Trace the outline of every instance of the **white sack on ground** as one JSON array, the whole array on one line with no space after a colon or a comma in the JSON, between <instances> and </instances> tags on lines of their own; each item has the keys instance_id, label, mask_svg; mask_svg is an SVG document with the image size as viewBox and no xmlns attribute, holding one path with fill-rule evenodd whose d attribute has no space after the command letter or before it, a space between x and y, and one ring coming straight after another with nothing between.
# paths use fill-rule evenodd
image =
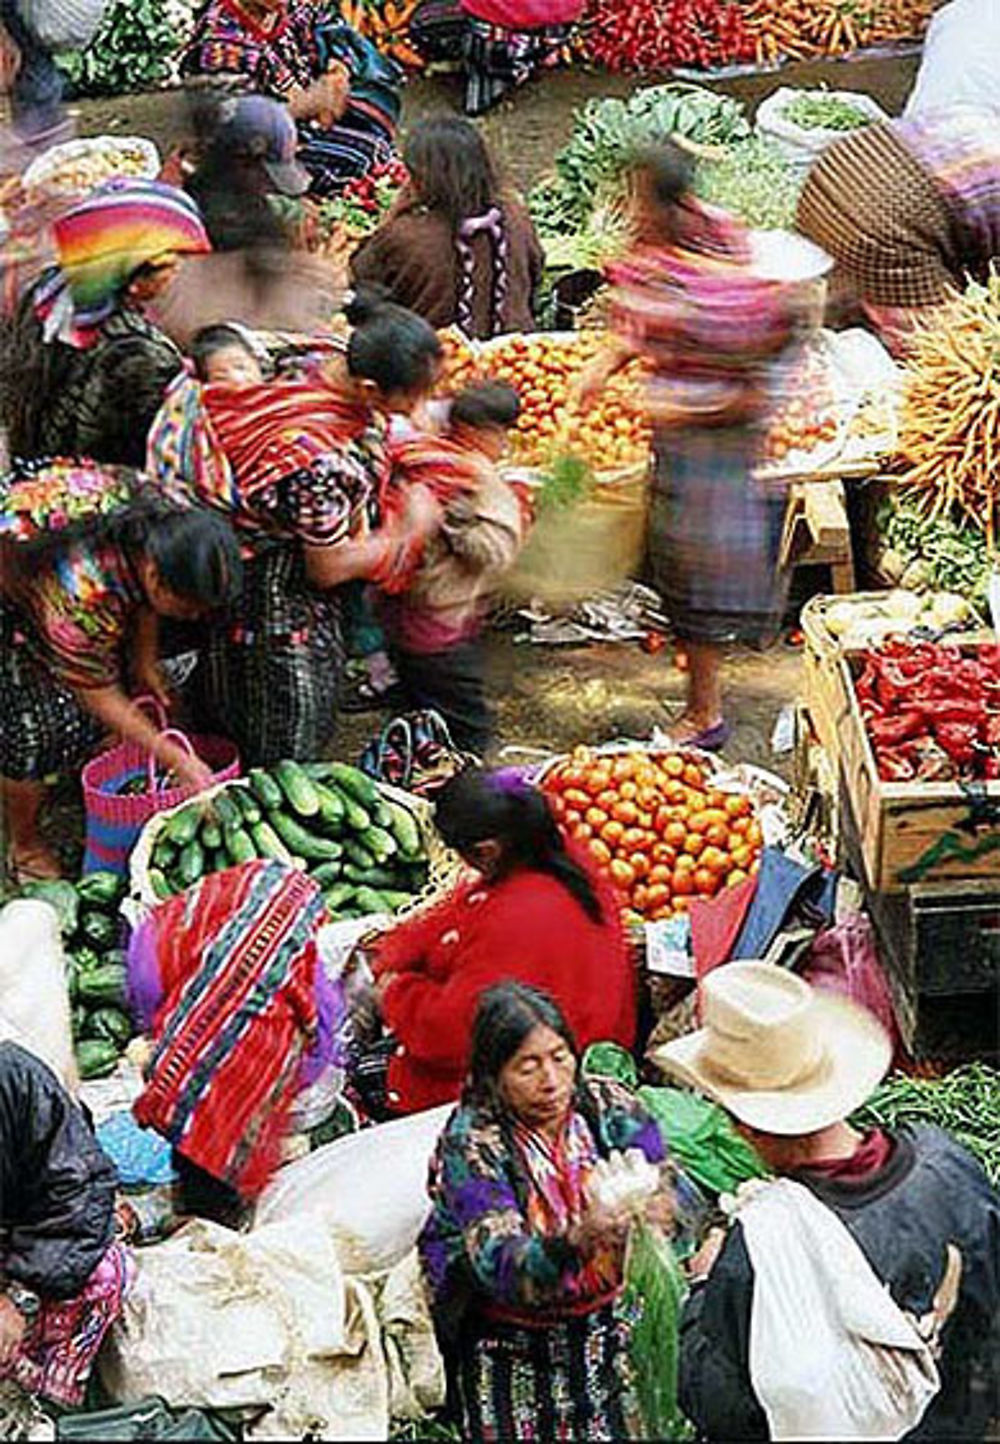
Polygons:
<instances>
[{"instance_id":1,"label":"white sack on ground","mask_svg":"<svg viewBox=\"0 0 1000 1444\"><path fill-rule=\"evenodd\" d=\"M151 1394L164 1396L174 1407L269 1408L269 1412L248 1433L253 1439L346 1438L361 1440L386 1438L389 1424L387 1373L371 1294L361 1281L344 1279L331 1234L321 1219L303 1215L246 1235L198 1220L167 1241L139 1252L137 1278L102 1360L102 1380L115 1399L131 1403Z\"/></svg>"},{"instance_id":2,"label":"white sack on ground","mask_svg":"<svg viewBox=\"0 0 1000 1444\"><path fill-rule=\"evenodd\" d=\"M417 1251L413 1248L386 1277L378 1293L377 1309L382 1329L383 1344L389 1371L390 1411L393 1419L418 1421L445 1403L446 1386L443 1361L437 1345Z\"/></svg>"},{"instance_id":3,"label":"white sack on ground","mask_svg":"<svg viewBox=\"0 0 1000 1444\"><path fill-rule=\"evenodd\" d=\"M256 1213L256 1227L297 1218L304 1214L318 1215L332 1232L345 1273L370 1274L393 1268L413 1247L429 1210L426 1188L429 1159L454 1105L448 1104L340 1138L281 1170L261 1198Z\"/></svg>"},{"instance_id":4,"label":"white sack on ground","mask_svg":"<svg viewBox=\"0 0 1000 1444\"><path fill-rule=\"evenodd\" d=\"M73 1051L69 999L57 912L42 900L20 899L8 903L0 912L0 1039L15 1042L45 1062L75 1097L79 1080Z\"/></svg>"}]
</instances>

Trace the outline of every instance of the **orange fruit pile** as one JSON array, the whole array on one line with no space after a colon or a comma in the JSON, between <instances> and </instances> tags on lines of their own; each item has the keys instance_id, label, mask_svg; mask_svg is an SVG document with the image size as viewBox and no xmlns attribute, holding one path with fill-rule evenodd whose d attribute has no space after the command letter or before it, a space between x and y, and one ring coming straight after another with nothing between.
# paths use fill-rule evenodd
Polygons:
<instances>
[{"instance_id":1,"label":"orange fruit pile","mask_svg":"<svg viewBox=\"0 0 1000 1444\"><path fill-rule=\"evenodd\" d=\"M512 437L512 460L526 466L542 466L556 454L571 452L582 456L597 471L617 469L647 459L652 437L643 406L642 365L633 362L607 384L598 403L580 409L569 402L582 369L593 359L603 343L596 333L580 333L571 337L540 334L527 336L515 334L493 343L478 361L474 352L451 335L444 337L445 357L442 387L452 393L473 380L489 378L509 383L519 394L522 410Z\"/></svg>"},{"instance_id":2,"label":"orange fruit pile","mask_svg":"<svg viewBox=\"0 0 1000 1444\"><path fill-rule=\"evenodd\" d=\"M757 871L763 842L760 825L747 796L719 790L701 763L681 752L657 754L635 751L609 756L578 746L568 759L549 772L542 785L562 831L590 851L623 896L624 906L644 920L661 920L688 910L694 899L712 897L724 888L738 884Z\"/></svg>"}]
</instances>

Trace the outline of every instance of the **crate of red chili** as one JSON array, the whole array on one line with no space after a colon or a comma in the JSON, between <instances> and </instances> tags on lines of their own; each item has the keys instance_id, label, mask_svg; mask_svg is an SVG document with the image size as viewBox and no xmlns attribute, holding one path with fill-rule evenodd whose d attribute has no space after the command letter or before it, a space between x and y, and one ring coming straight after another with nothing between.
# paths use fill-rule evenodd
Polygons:
<instances>
[{"instance_id":1,"label":"crate of red chili","mask_svg":"<svg viewBox=\"0 0 1000 1444\"><path fill-rule=\"evenodd\" d=\"M840 736L843 777L860 841L868 884L879 891L892 891L938 878L1000 877L1000 646L976 639L956 645L898 639L874 648L848 652L843 662L848 705Z\"/></svg>"}]
</instances>

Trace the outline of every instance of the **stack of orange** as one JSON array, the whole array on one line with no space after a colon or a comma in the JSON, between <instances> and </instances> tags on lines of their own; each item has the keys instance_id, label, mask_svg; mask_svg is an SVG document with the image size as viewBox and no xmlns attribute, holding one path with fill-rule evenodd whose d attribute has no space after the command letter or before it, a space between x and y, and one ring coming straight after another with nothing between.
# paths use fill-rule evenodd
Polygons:
<instances>
[{"instance_id":1,"label":"stack of orange","mask_svg":"<svg viewBox=\"0 0 1000 1444\"><path fill-rule=\"evenodd\" d=\"M513 460L525 466L542 466L556 454L571 452L584 457L598 472L627 466L647 459L652 436L643 405L641 364L633 363L611 380L598 403L581 410L571 404L571 394L583 368L592 360L603 343L597 333L582 332L569 337L558 335L511 335L491 344L476 364L473 352L450 337L445 339L445 361L442 386L452 392L479 375L507 382L518 391L522 409L512 441Z\"/></svg>"},{"instance_id":2,"label":"stack of orange","mask_svg":"<svg viewBox=\"0 0 1000 1444\"><path fill-rule=\"evenodd\" d=\"M625 906L644 920L661 920L688 910L694 898L713 896L726 887L734 886L757 871L762 845L761 829L748 797L714 788L709 772L697 761L681 752L657 754L639 751L611 755L580 747L546 775L543 786L555 815L567 836L588 848L622 894Z\"/></svg>"}]
</instances>

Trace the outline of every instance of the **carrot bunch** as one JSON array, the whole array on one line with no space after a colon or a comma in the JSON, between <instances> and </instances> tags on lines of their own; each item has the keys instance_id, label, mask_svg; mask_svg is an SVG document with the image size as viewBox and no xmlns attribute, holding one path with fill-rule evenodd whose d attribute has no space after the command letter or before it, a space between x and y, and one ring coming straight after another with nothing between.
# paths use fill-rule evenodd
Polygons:
<instances>
[{"instance_id":1,"label":"carrot bunch","mask_svg":"<svg viewBox=\"0 0 1000 1444\"><path fill-rule=\"evenodd\" d=\"M372 40L380 50L406 68L419 70L424 68L425 60L408 41L409 23L420 0L343 0L340 9L342 19L361 34Z\"/></svg>"},{"instance_id":2,"label":"carrot bunch","mask_svg":"<svg viewBox=\"0 0 1000 1444\"><path fill-rule=\"evenodd\" d=\"M938 0L751 0L743 9L744 25L752 38L755 61L761 66L783 60L845 55L869 46L915 38L922 35Z\"/></svg>"}]
</instances>

